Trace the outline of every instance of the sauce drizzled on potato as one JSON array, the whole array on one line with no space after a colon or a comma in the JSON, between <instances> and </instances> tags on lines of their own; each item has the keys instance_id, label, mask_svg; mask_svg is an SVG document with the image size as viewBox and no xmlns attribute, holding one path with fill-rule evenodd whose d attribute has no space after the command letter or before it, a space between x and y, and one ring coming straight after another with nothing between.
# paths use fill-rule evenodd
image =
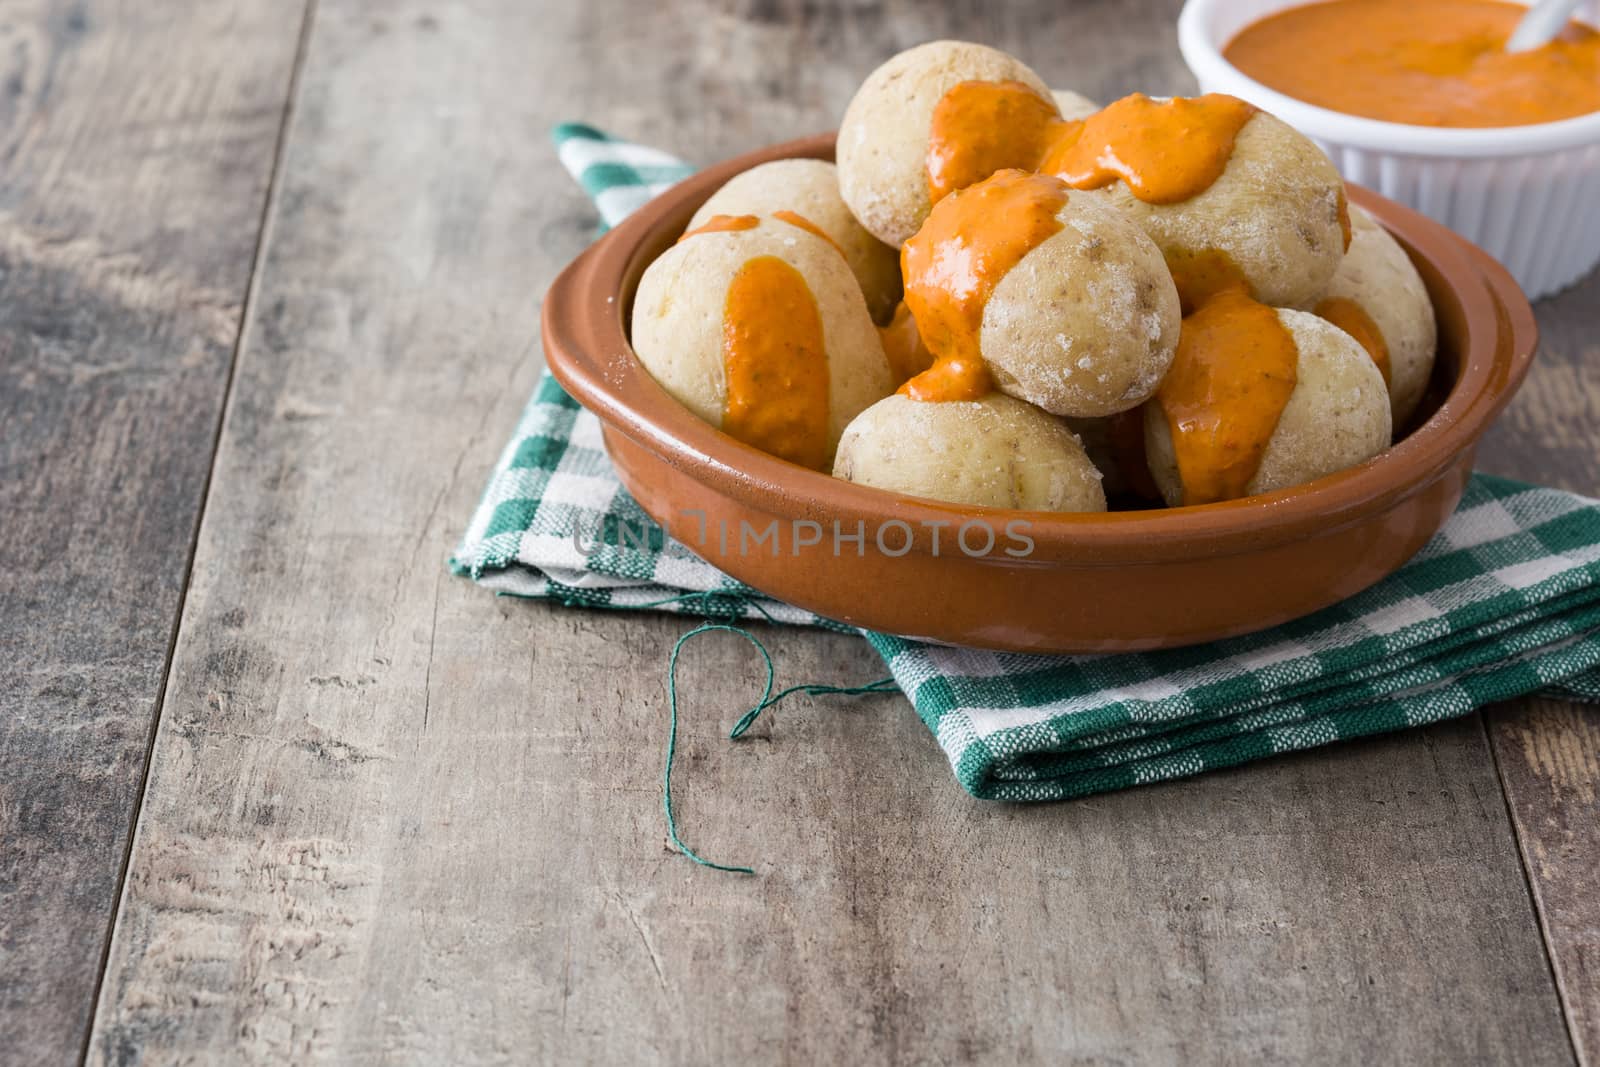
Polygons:
<instances>
[{"instance_id":1,"label":"sauce drizzled on potato","mask_svg":"<svg viewBox=\"0 0 1600 1067\"><path fill-rule=\"evenodd\" d=\"M677 244L697 235L722 232L735 232L755 228L760 221L757 215L730 215L718 214L712 216L701 226L685 231L678 239ZM795 212L787 210L779 210L772 213L772 217L806 231L824 240L843 257L844 252L834 239L809 219Z\"/></svg>"},{"instance_id":2,"label":"sauce drizzled on potato","mask_svg":"<svg viewBox=\"0 0 1600 1067\"><path fill-rule=\"evenodd\" d=\"M1252 105L1223 93L1158 101L1138 93L1128 96L1079 121L1063 121L1053 104L1019 81L958 83L941 98L931 118L926 168L931 202L1005 168L1054 174L1076 189L1099 188L1121 179L1141 201L1164 204L1185 201L1209 188L1226 168L1238 133L1258 110Z\"/></svg>"},{"instance_id":3,"label":"sauce drizzled on potato","mask_svg":"<svg viewBox=\"0 0 1600 1067\"><path fill-rule=\"evenodd\" d=\"M906 302L927 348L936 357L933 365L904 384L898 392L918 401L975 400L991 390L992 380L981 354L979 339L985 306L998 283L1027 253L1061 229L1057 214L1067 201L1068 189L1059 179L1009 168L938 202L919 232L901 249Z\"/></svg>"},{"instance_id":4,"label":"sauce drizzled on potato","mask_svg":"<svg viewBox=\"0 0 1600 1067\"><path fill-rule=\"evenodd\" d=\"M799 214L788 210L779 210L772 213L774 218L804 230L826 241L836 251L843 257L844 251L835 240L813 222Z\"/></svg>"},{"instance_id":5,"label":"sauce drizzled on potato","mask_svg":"<svg viewBox=\"0 0 1600 1067\"><path fill-rule=\"evenodd\" d=\"M760 223L756 215L741 215L735 216L718 214L712 216L701 226L684 232L678 239L677 244L698 235L721 232L735 232L754 228Z\"/></svg>"},{"instance_id":6,"label":"sauce drizzled on potato","mask_svg":"<svg viewBox=\"0 0 1600 1067\"><path fill-rule=\"evenodd\" d=\"M896 307L889 325L878 328L879 335L897 387L928 368L932 364L934 357L923 342L917 324L903 299Z\"/></svg>"},{"instance_id":7,"label":"sauce drizzled on potato","mask_svg":"<svg viewBox=\"0 0 1600 1067\"><path fill-rule=\"evenodd\" d=\"M1170 249L1163 254L1166 264L1179 294L1181 311L1187 317L1214 296L1229 289L1248 288L1244 274L1227 252L1217 249Z\"/></svg>"},{"instance_id":8,"label":"sauce drizzled on potato","mask_svg":"<svg viewBox=\"0 0 1600 1067\"><path fill-rule=\"evenodd\" d=\"M1171 433L1186 505L1243 497L1297 382L1297 345L1273 309L1252 299L1242 273L1224 251L1206 250L1195 254L1166 256L1185 316L1173 365L1156 395ZM1373 320L1359 304L1344 298L1328 298L1319 303L1314 312L1353 336L1370 355L1388 385L1391 361L1385 340Z\"/></svg>"},{"instance_id":9,"label":"sauce drizzled on potato","mask_svg":"<svg viewBox=\"0 0 1600 1067\"><path fill-rule=\"evenodd\" d=\"M1184 320L1175 359L1155 396L1170 431L1186 506L1244 497L1297 382L1298 347L1274 309L1253 300L1241 285L1214 294Z\"/></svg>"},{"instance_id":10,"label":"sauce drizzled on potato","mask_svg":"<svg viewBox=\"0 0 1600 1067\"><path fill-rule=\"evenodd\" d=\"M1080 124L1062 120L1053 101L1045 99L1024 83L1016 81L966 81L953 86L937 103L930 124L926 169L931 203L938 203L944 196L976 183L1003 169L1038 170L1041 157L1052 142Z\"/></svg>"},{"instance_id":11,"label":"sauce drizzled on potato","mask_svg":"<svg viewBox=\"0 0 1600 1067\"><path fill-rule=\"evenodd\" d=\"M1367 352L1380 371L1387 387L1391 382L1391 360L1387 344L1379 328L1364 308L1353 300L1342 297L1330 297L1321 301L1314 309L1315 314L1343 330L1354 338Z\"/></svg>"},{"instance_id":12,"label":"sauce drizzled on potato","mask_svg":"<svg viewBox=\"0 0 1600 1067\"><path fill-rule=\"evenodd\" d=\"M722 347L726 389L721 429L732 437L769 453L813 469L825 469L829 462L829 371L821 316L814 296L801 273L781 258L768 255L751 258L736 272L728 287L723 310Z\"/></svg>"},{"instance_id":13,"label":"sauce drizzled on potato","mask_svg":"<svg viewBox=\"0 0 1600 1067\"><path fill-rule=\"evenodd\" d=\"M1247 25L1223 50L1228 61L1256 80L1297 99L1347 114L1413 125L1466 128L1503 127L1549 122L1600 111L1600 33L1574 22L1553 42L1519 54L1505 51L1505 43L1527 8L1493 0L1333 0L1293 7Z\"/></svg>"},{"instance_id":14,"label":"sauce drizzled on potato","mask_svg":"<svg viewBox=\"0 0 1600 1067\"><path fill-rule=\"evenodd\" d=\"M1209 188L1223 172L1231 156L1237 134L1258 111L1254 106L1224 93L1157 101L1137 92L1113 103L1060 135L1043 155L1038 170L1060 176L1070 186L1081 189L1100 188L1121 179L1136 198L1149 203L1168 204L1185 201Z\"/></svg>"}]
</instances>

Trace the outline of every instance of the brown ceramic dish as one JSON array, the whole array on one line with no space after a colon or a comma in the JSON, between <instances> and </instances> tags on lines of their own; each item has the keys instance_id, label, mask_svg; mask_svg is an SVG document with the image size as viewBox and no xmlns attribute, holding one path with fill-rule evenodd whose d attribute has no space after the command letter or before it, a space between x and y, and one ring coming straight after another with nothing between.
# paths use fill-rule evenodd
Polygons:
<instances>
[{"instance_id":1,"label":"brown ceramic dish","mask_svg":"<svg viewBox=\"0 0 1600 1067\"><path fill-rule=\"evenodd\" d=\"M571 264L553 283L543 309L543 335L548 364L562 385L603 421L605 444L627 489L669 532L729 574L774 597L856 626L949 643L1033 652L1108 652L1172 647L1247 633L1303 616L1364 589L1397 569L1433 535L1453 510L1468 480L1478 439L1520 386L1536 346L1531 306L1507 273L1480 251L1426 218L1357 187L1349 192L1396 236L1417 264L1438 312L1440 352L1433 385L1437 410L1389 450L1361 466L1298 487L1240 501L1165 510L1063 515L953 506L859 486L781 461L731 439L690 414L652 380L630 350L627 332L633 294L643 269L678 237L694 210L732 175L768 160L793 157L833 158L833 137L824 135L767 148L723 163L686 180L633 215Z\"/></svg>"}]
</instances>

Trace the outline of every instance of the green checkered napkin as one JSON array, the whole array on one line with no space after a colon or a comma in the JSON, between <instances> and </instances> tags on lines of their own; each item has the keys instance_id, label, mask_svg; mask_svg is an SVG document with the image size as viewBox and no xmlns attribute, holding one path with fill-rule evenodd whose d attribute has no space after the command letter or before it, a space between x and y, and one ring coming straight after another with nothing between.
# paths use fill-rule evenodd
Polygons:
<instances>
[{"instance_id":1,"label":"green checkered napkin","mask_svg":"<svg viewBox=\"0 0 1600 1067\"><path fill-rule=\"evenodd\" d=\"M865 632L944 750L962 786L977 797L1012 800L1068 798L1235 765L1269 755L1445 719L1493 702L1543 690L1579 700L1600 700L1600 501L1478 475L1446 528L1401 572L1340 605L1273 631L1209 645L1147 654L1044 657L938 646ZM763 596L722 573L664 534L622 489L603 450L598 422L546 375L501 457L451 567L500 592L585 607L653 608L728 619L765 617L777 622L847 628ZM613 140L586 126L566 125L554 134L560 157L612 224L690 170L665 153Z\"/></svg>"}]
</instances>

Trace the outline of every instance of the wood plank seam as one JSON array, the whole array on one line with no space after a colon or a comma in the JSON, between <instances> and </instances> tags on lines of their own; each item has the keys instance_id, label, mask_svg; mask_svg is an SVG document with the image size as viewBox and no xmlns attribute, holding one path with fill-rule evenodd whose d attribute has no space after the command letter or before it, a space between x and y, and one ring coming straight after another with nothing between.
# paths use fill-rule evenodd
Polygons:
<instances>
[{"instance_id":1,"label":"wood plank seam","mask_svg":"<svg viewBox=\"0 0 1600 1067\"><path fill-rule=\"evenodd\" d=\"M116 882L117 891L105 925L91 1000L93 1007L80 1042L78 1064L86 1063L100 1012L100 1002L112 939L124 897L155 745L174 665L174 656L194 568L199 537L206 516L221 437L232 407L235 373L241 351L248 336L251 316L259 291L262 263L269 243L271 224L278 197L282 168L314 16L316 0L305 0L289 81L282 106L250 269L224 384L223 401L211 438L211 458L186 550L185 574L167 639L163 672L147 731L139 783L134 796Z\"/></svg>"},{"instance_id":2,"label":"wood plank seam","mask_svg":"<svg viewBox=\"0 0 1600 1067\"><path fill-rule=\"evenodd\" d=\"M1473 715L1483 735L1499 787L1522 871L1530 905L1540 934L1541 944L1560 1008L1574 1062L1584 1064L1579 1033L1579 1020L1568 989L1564 985L1556 963L1556 948L1552 942L1552 931L1535 885L1536 875L1529 851L1497 749L1490 734L1485 714L1481 709Z\"/></svg>"}]
</instances>

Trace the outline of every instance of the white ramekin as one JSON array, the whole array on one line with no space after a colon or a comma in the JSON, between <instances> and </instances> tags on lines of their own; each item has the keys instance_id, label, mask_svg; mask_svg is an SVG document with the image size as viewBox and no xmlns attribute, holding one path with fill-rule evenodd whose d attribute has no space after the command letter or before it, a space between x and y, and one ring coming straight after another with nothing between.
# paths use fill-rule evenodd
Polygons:
<instances>
[{"instance_id":1,"label":"white ramekin","mask_svg":"<svg viewBox=\"0 0 1600 1067\"><path fill-rule=\"evenodd\" d=\"M1246 99L1303 131L1327 152L1345 178L1421 211L1482 247L1506 266L1532 299L1551 294L1577 281L1600 261L1600 113L1545 124L1489 129L1451 129L1405 125L1351 116L1298 101L1249 78L1224 59L1220 51L1237 32L1264 15L1305 2L1301 0L1188 0L1178 22L1180 50L1204 92L1223 92ZM1584 4L1590 23L1600 0Z\"/></svg>"}]
</instances>

